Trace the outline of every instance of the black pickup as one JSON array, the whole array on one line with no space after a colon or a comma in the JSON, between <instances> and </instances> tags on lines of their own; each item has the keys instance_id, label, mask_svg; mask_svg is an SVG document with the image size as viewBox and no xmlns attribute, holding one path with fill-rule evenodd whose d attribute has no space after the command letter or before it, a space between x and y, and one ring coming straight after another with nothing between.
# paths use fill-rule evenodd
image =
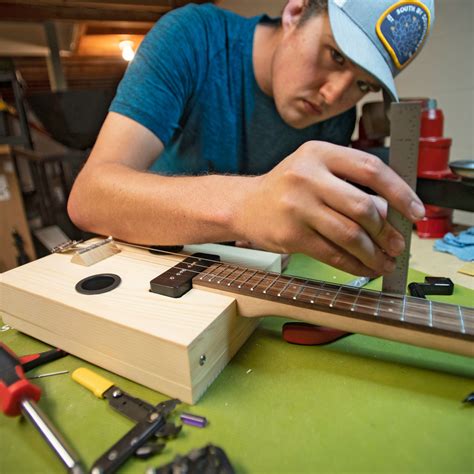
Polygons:
<instances>
[{"instance_id":1,"label":"black pickup","mask_svg":"<svg viewBox=\"0 0 474 474\"><path fill-rule=\"evenodd\" d=\"M220 260L220 256L216 255L203 253L195 253L180 262L176 265L150 281L150 291L162 295L174 298L178 298L187 292L192 288L192 279L198 274L202 272Z\"/></svg>"}]
</instances>

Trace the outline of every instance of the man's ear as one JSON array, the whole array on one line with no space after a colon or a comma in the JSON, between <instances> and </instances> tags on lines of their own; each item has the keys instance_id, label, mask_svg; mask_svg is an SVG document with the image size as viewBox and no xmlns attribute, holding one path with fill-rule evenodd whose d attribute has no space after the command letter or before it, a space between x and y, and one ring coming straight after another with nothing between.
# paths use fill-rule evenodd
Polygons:
<instances>
[{"instance_id":1,"label":"man's ear","mask_svg":"<svg viewBox=\"0 0 474 474\"><path fill-rule=\"evenodd\" d=\"M282 25L284 29L288 27L294 26L298 23L302 13L307 3L307 0L288 0L286 5L283 10L282 15Z\"/></svg>"}]
</instances>

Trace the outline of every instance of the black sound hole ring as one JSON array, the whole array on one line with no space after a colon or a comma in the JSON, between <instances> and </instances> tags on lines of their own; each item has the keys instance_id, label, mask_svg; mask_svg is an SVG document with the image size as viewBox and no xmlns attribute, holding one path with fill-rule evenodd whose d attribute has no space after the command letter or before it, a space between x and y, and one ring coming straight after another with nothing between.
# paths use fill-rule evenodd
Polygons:
<instances>
[{"instance_id":1,"label":"black sound hole ring","mask_svg":"<svg viewBox=\"0 0 474 474\"><path fill-rule=\"evenodd\" d=\"M119 286L121 282L121 278L115 274L102 273L104 274L98 274L87 277L78 282L75 287L76 291L81 294L88 295L93 295L105 293L111 291Z\"/></svg>"}]
</instances>

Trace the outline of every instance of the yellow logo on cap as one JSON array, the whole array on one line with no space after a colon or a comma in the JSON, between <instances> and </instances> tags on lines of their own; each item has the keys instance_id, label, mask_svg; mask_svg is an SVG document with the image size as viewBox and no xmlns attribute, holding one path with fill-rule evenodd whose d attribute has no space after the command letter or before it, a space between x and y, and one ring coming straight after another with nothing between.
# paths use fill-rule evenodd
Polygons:
<instances>
[{"instance_id":1,"label":"yellow logo on cap","mask_svg":"<svg viewBox=\"0 0 474 474\"><path fill-rule=\"evenodd\" d=\"M380 17L376 25L376 29L377 35L387 51L390 55L396 67L400 69L404 68L416 55L418 51L422 46L430 30L431 17L430 10L421 2L417 0L401 0L388 8Z\"/></svg>"}]
</instances>

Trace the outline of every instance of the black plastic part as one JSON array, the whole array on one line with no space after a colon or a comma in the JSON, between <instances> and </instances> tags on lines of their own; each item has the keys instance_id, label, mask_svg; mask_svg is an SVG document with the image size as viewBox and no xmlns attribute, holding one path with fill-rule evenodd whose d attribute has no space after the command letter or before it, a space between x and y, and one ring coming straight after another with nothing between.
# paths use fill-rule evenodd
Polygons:
<instances>
[{"instance_id":1,"label":"black plastic part","mask_svg":"<svg viewBox=\"0 0 474 474\"><path fill-rule=\"evenodd\" d=\"M416 297L421 298L425 298L425 294L423 290L423 284L421 283L417 283L413 282L408 285L408 288L410 295Z\"/></svg>"},{"instance_id":2,"label":"black plastic part","mask_svg":"<svg viewBox=\"0 0 474 474\"><path fill-rule=\"evenodd\" d=\"M178 456L170 463L160 467L150 469L148 472L155 474L234 474L235 471L223 449L217 446L210 444L202 448L192 450L185 456Z\"/></svg>"},{"instance_id":3,"label":"black plastic part","mask_svg":"<svg viewBox=\"0 0 474 474\"><path fill-rule=\"evenodd\" d=\"M452 295L454 291L454 284L450 278L444 277L425 277L425 281L429 286L429 291L436 291L436 293L428 293L426 294L448 295Z\"/></svg>"},{"instance_id":4,"label":"black plastic part","mask_svg":"<svg viewBox=\"0 0 474 474\"><path fill-rule=\"evenodd\" d=\"M474 392L473 392L466 396L466 397L463 401L463 403L471 404L474 405Z\"/></svg>"},{"instance_id":5,"label":"black plastic part","mask_svg":"<svg viewBox=\"0 0 474 474\"><path fill-rule=\"evenodd\" d=\"M126 400L124 404L111 405L116 409L130 418L135 419L141 417L136 425L124 436L103 454L95 463L91 472L95 469L102 474L110 474L114 472L132 455L145 459L164 450L164 444L151 438L170 438L175 436L181 431L181 426L176 426L172 423L166 421L166 417L182 402L178 399L170 399L153 406L144 401L129 395L114 386L104 392L110 403L115 390L117 400L125 394ZM135 406L130 410L124 407L129 403ZM142 417L146 410L146 415Z\"/></svg>"},{"instance_id":6,"label":"black plastic part","mask_svg":"<svg viewBox=\"0 0 474 474\"><path fill-rule=\"evenodd\" d=\"M176 265L150 281L150 291L162 295L174 298L178 298L189 291L192 287L192 280L195 276L204 271L215 263L221 260L218 255L199 253L195 253L180 262Z\"/></svg>"},{"instance_id":7,"label":"black plastic part","mask_svg":"<svg viewBox=\"0 0 474 474\"><path fill-rule=\"evenodd\" d=\"M418 178L416 192L423 203L452 209L457 209L472 212L474 212L474 201L473 197L474 189L474 180L431 179L423 178Z\"/></svg>"},{"instance_id":8,"label":"black plastic part","mask_svg":"<svg viewBox=\"0 0 474 474\"><path fill-rule=\"evenodd\" d=\"M111 291L120 285L121 279L118 275L114 274L98 274L87 277L77 283L75 287L76 291L82 294L87 295L93 295L105 293Z\"/></svg>"},{"instance_id":9,"label":"black plastic part","mask_svg":"<svg viewBox=\"0 0 474 474\"><path fill-rule=\"evenodd\" d=\"M91 472L98 472L102 474L110 474L114 472L131 456L155 434L165 422L165 416L156 411L151 411L147 417L138 423L125 435L109 449L98 459L94 463Z\"/></svg>"},{"instance_id":10,"label":"black plastic part","mask_svg":"<svg viewBox=\"0 0 474 474\"><path fill-rule=\"evenodd\" d=\"M135 451L134 456L140 459L147 459L153 456L153 455L161 453L165 447L165 443L154 441L149 441L143 445Z\"/></svg>"},{"instance_id":11,"label":"black plastic part","mask_svg":"<svg viewBox=\"0 0 474 474\"><path fill-rule=\"evenodd\" d=\"M425 298L426 295L452 295L454 290L454 285L451 279L444 277L425 277L425 283L419 283L413 282L408 285L408 288L411 296L422 298Z\"/></svg>"},{"instance_id":12,"label":"black plastic part","mask_svg":"<svg viewBox=\"0 0 474 474\"><path fill-rule=\"evenodd\" d=\"M141 421L151 412L155 410L155 407L144 400L134 397L118 388L117 386L112 386L102 395L107 400L112 408L134 421Z\"/></svg>"}]
</instances>

